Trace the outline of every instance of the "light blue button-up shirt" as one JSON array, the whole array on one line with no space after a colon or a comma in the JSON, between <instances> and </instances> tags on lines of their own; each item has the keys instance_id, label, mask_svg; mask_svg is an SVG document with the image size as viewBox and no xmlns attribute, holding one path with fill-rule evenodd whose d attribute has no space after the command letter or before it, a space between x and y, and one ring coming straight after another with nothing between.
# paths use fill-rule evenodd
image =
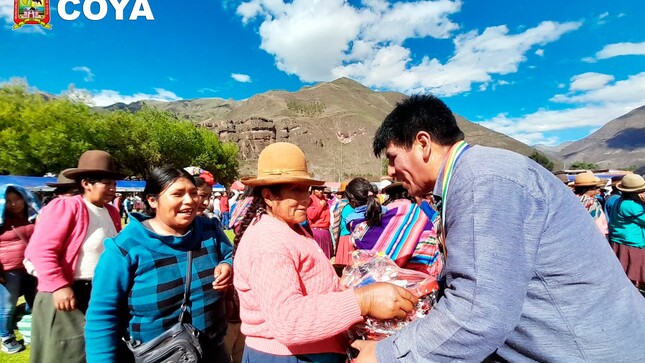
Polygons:
<instances>
[{"instance_id":1,"label":"light blue button-up shirt","mask_svg":"<svg viewBox=\"0 0 645 363\"><path fill-rule=\"evenodd\" d=\"M377 356L380 363L403 362L442 362L455 361L480 362L488 357L494 361L527 362L645 362L645 300L627 278L612 250L590 216L569 189L547 170L526 157L504 150L475 146L465 152L456 165L444 206L446 210L447 286L444 295L426 318L415 321L395 335L377 344ZM434 194L441 195L440 180L435 186Z\"/></svg>"}]
</instances>

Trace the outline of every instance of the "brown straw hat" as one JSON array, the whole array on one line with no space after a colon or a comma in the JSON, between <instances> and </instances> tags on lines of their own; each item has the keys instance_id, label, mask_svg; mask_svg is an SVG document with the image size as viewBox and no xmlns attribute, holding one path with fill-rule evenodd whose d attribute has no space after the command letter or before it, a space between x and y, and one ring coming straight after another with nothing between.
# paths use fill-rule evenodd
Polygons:
<instances>
[{"instance_id":1,"label":"brown straw hat","mask_svg":"<svg viewBox=\"0 0 645 363\"><path fill-rule=\"evenodd\" d=\"M572 185L575 187L594 186L596 186L598 182L593 174L589 173L581 173L577 175L576 176L574 182Z\"/></svg>"},{"instance_id":2,"label":"brown straw hat","mask_svg":"<svg viewBox=\"0 0 645 363\"><path fill-rule=\"evenodd\" d=\"M337 193L345 193L347 185L348 185L349 181L342 181L337 191Z\"/></svg>"},{"instance_id":3,"label":"brown straw hat","mask_svg":"<svg viewBox=\"0 0 645 363\"><path fill-rule=\"evenodd\" d=\"M607 179L597 178L596 177L597 181L597 187L601 187L602 188L606 186L608 181Z\"/></svg>"},{"instance_id":4,"label":"brown straw hat","mask_svg":"<svg viewBox=\"0 0 645 363\"><path fill-rule=\"evenodd\" d=\"M58 174L56 183L46 183L47 186L55 188L62 187L74 186L76 185L76 181L72 179L68 178L64 176L64 173L69 171L73 169L71 168L67 168L69 169L65 169Z\"/></svg>"},{"instance_id":5,"label":"brown straw hat","mask_svg":"<svg viewBox=\"0 0 645 363\"><path fill-rule=\"evenodd\" d=\"M68 178L74 179L78 179L78 177L85 175L100 175L107 178L119 179L122 176L118 172L115 161L109 153L101 150L88 150L81 155L78 162L78 167L63 171L63 175Z\"/></svg>"},{"instance_id":6,"label":"brown straw hat","mask_svg":"<svg viewBox=\"0 0 645 363\"><path fill-rule=\"evenodd\" d=\"M645 181L643 177L637 174L626 174L623 178L616 186L617 189L623 192L632 193L639 193L645 191Z\"/></svg>"},{"instance_id":7,"label":"brown straw hat","mask_svg":"<svg viewBox=\"0 0 645 363\"><path fill-rule=\"evenodd\" d=\"M315 185L323 185L325 181L314 180L309 175L305 155L299 147L291 143L279 142L268 146L259 154L257 176L242 178L241 181L244 185L251 186L260 186L280 184L300 184L312 186Z\"/></svg>"}]
</instances>

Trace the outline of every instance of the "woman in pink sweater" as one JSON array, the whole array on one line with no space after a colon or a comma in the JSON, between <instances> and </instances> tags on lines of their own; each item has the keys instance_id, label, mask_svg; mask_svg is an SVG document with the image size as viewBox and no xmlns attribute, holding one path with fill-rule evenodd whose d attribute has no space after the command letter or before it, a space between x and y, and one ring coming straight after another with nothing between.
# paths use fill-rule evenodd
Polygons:
<instances>
[{"instance_id":1,"label":"woman in pink sweater","mask_svg":"<svg viewBox=\"0 0 645 363\"><path fill-rule=\"evenodd\" d=\"M365 287L342 291L334 268L314 239L300 225L306 218L310 199L308 190L311 185L320 185L324 182L311 179L307 171L305 156L297 146L287 143L275 143L265 148L259 156L257 177L242 179L243 184L254 187L253 198L235 241L234 283L240 299L241 308L242 332L247 336L243 362L344 362L344 354L347 344L342 333L368 315L383 319L404 316L416 302L416 297L406 290L391 284L377 283Z\"/></svg>"},{"instance_id":2,"label":"woman in pink sweater","mask_svg":"<svg viewBox=\"0 0 645 363\"><path fill-rule=\"evenodd\" d=\"M96 263L104 248L103 243L105 238L114 237L121 229L119 212L105 201L113 199L116 191L116 180L119 176L112 158L106 151L90 150L82 154L79 160L78 167L64 171L65 177L74 179L83 191L82 195L55 198L42 210L29 244L25 252L25 257L32 262L38 277L38 291L34 303L32 317L32 342L30 356L30 363L69 362L85 363L85 342L84 335L85 315L88 305Z\"/></svg>"},{"instance_id":3,"label":"woman in pink sweater","mask_svg":"<svg viewBox=\"0 0 645 363\"><path fill-rule=\"evenodd\" d=\"M36 291L36 281L34 277L28 274L23 264L25 249L34 230L33 223L40 209L40 203L34 195L20 186L11 184L0 185L0 337L2 341L0 348L3 352L11 354L19 352L25 347L14 336L14 315L18 298L24 294L28 310L33 304Z\"/></svg>"}]
</instances>

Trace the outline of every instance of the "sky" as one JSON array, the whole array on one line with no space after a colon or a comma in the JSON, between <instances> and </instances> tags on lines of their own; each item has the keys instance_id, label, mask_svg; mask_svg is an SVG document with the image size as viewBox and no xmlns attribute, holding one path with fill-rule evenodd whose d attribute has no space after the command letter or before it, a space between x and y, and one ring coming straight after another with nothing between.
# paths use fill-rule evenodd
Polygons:
<instances>
[{"instance_id":1,"label":"sky","mask_svg":"<svg viewBox=\"0 0 645 363\"><path fill-rule=\"evenodd\" d=\"M296 91L305 86L346 76L378 91L397 91L405 94L432 93L444 100L456 114L527 143L553 145L586 137L607 122L645 104L645 26L642 18L645 8L642 0L538 0L438 0L434 1L338 0L256 0L244 1L98 0L50 1L52 29L29 24L12 31L14 0L0 0L0 83L25 82L31 90L60 95L91 95L83 100L97 106L148 99L167 101L212 97L240 100L271 90Z\"/></svg>"}]
</instances>

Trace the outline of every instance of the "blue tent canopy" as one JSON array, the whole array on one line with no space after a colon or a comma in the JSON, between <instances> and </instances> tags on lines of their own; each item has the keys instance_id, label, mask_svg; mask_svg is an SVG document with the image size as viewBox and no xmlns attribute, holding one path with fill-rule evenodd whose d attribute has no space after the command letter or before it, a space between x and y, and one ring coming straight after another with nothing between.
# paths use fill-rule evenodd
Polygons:
<instances>
[{"instance_id":1,"label":"blue tent canopy","mask_svg":"<svg viewBox=\"0 0 645 363\"><path fill-rule=\"evenodd\" d=\"M0 175L0 184L14 184L22 186L27 189L34 191L52 191L54 188L47 186L46 183L56 183L57 178L53 177L38 177L26 176L4 175ZM145 185L145 181L140 181L118 180L117 183L117 191L122 192L140 192L144 190Z\"/></svg>"},{"instance_id":2,"label":"blue tent canopy","mask_svg":"<svg viewBox=\"0 0 645 363\"><path fill-rule=\"evenodd\" d=\"M4 175L0 175L0 185L5 184L14 184L19 185L31 191L52 191L54 188L47 186L46 183L56 183L57 178L53 177L40 177L26 176ZM117 180L117 192L142 192L145 187L145 181ZM222 192L227 189L221 184L217 183L213 187L213 191L218 191Z\"/></svg>"}]
</instances>

